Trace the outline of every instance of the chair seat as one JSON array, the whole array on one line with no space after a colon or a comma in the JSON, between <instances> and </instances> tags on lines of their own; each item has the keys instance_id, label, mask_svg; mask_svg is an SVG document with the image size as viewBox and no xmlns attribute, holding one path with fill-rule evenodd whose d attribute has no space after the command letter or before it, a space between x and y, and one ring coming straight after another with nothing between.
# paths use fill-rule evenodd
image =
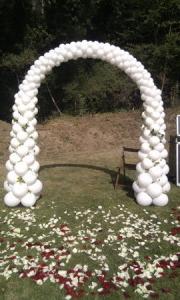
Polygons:
<instances>
[{"instance_id":1,"label":"chair seat","mask_svg":"<svg viewBox=\"0 0 180 300\"><path fill-rule=\"evenodd\" d=\"M125 163L124 166L125 167L129 169L136 169L136 163Z\"/></svg>"}]
</instances>

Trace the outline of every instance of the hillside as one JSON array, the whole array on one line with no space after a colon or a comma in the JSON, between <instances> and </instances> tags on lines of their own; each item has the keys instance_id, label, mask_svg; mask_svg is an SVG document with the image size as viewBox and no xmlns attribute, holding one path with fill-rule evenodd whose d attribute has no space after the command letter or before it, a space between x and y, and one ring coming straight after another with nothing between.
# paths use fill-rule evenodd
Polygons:
<instances>
[{"instance_id":1,"label":"hillside","mask_svg":"<svg viewBox=\"0 0 180 300\"><path fill-rule=\"evenodd\" d=\"M118 156L123 145L127 146L138 147L138 139L140 134L141 118L141 113L138 111L132 111L130 112L123 112L113 113L97 114L92 116L76 117L65 117L52 119L44 123L38 125L39 139L39 144L41 149L40 158L42 160L55 160L62 155L75 153L87 153L87 155L92 155L96 153L111 152ZM1 161L6 159L8 155L8 151L7 150L10 138L9 139L10 124L0 121L0 134L1 138L0 143L0 155ZM169 140L169 136L175 134L175 119L178 112L176 109L168 109L166 112L167 136L167 140Z\"/></svg>"}]
</instances>

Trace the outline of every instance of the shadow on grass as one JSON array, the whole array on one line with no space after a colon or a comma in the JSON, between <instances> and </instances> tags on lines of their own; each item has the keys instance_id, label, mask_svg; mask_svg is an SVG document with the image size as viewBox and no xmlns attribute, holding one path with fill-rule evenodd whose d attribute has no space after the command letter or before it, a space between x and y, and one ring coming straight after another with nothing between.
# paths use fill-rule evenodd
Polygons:
<instances>
[{"instance_id":1,"label":"shadow on grass","mask_svg":"<svg viewBox=\"0 0 180 300\"><path fill-rule=\"evenodd\" d=\"M127 196L132 199L136 202L135 200L133 188L132 189L133 180L129 177L126 176L124 180L125 180L125 184L124 184L122 189L125 191Z\"/></svg>"},{"instance_id":2,"label":"shadow on grass","mask_svg":"<svg viewBox=\"0 0 180 300\"><path fill-rule=\"evenodd\" d=\"M91 165L87 164L64 164L56 163L58 164L54 164L42 165L40 168L40 172L44 170L45 169L55 168L64 167L71 167L84 168L93 170L97 170L105 173L110 175L112 185L113 183L113 186L116 178L117 172L113 170L106 168L98 166Z\"/></svg>"},{"instance_id":3,"label":"shadow on grass","mask_svg":"<svg viewBox=\"0 0 180 300\"><path fill-rule=\"evenodd\" d=\"M97 170L105 173L109 175L110 175L111 181L110 183L115 187L115 184L117 175L117 171L103 167L86 164L75 164L55 163L57 164L52 164L42 165L40 168L40 172L46 169L64 167L71 167L84 168L93 170ZM126 176L125 177L121 174L119 178L119 182L120 184L118 185L121 189L126 191L127 192L127 196L134 199L134 193L133 195L132 185L133 181L130 177Z\"/></svg>"}]
</instances>

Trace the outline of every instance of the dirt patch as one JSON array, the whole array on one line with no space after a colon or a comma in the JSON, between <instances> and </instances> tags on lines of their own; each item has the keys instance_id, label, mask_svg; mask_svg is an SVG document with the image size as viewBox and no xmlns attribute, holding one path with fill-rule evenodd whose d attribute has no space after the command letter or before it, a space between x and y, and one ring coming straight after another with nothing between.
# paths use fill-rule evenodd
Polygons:
<instances>
[{"instance_id":1,"label":"dirt patch","mask_svg":"<svg viewBox=\"0 0 180 300\"><path fill-rule=\"evenodd\" d=\"M50 121L47 124L39 126L40 140L41 149L43 149L41 155L43 156L49 153L49 155L67 152L91 152L103 151L121 147L126 144L131 145L135 143L136 145L140 129L140 112L136 112L128 113L122 112L120 113L95 115L91 118L90 116L73 118L63 119L58 119ZM46 137L48 137L48 144L46 138ZM132 134L133 136L133 142L132 139Z\"/></svg>"},{"instance_id":2,"label":"dirt patch","mask_svg":"<svg viewBox=\"0 0 180 300\"><path fill-rule=\"evenodd\" d=\"M75 153L81 152L89 154L96 152L114 151L118 153L121 151L122 146L139 147L140 126L142 125L141 115L141 111L133 111L131 112L123 112L113 113L97 114L92 116L76 117L65 117L52 119L44 124L38 124L39 140L39 144L41 149L40 160L54 160L62 154ZM8 156L8 148L10 139L9 134L11 126L4 122L0 121L0 159L5 160ZM166 110L167 140L169 140L169 136L175 134L175 120L177 112L176 109Z\"/></svg>"}]
</instances>

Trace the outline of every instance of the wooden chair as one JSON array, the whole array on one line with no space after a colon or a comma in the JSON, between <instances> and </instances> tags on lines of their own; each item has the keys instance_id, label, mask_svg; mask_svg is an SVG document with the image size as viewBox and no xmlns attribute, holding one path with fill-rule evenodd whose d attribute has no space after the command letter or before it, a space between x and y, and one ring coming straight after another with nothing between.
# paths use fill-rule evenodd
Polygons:
<instances>
[{"instance_id":1,"label":"wooden chair","mask_svg":"<svg viewBox=\"0 0 180 300\"><path fill-rule=\"evenodd\" d=\"M124 180L125 179L126 173L126 168L131 170L135 170L136 168L136 162L132 161L133 160L129 161L127 160L128 158L127 159L128 154L136 153L140 150L139 149L127 147L123 147L122 156L122 166L119 166L118 168L115 184L114 188L116 189L118 185L121 173L121 167L123 171Z\"/></svg>"}]
</instances>

